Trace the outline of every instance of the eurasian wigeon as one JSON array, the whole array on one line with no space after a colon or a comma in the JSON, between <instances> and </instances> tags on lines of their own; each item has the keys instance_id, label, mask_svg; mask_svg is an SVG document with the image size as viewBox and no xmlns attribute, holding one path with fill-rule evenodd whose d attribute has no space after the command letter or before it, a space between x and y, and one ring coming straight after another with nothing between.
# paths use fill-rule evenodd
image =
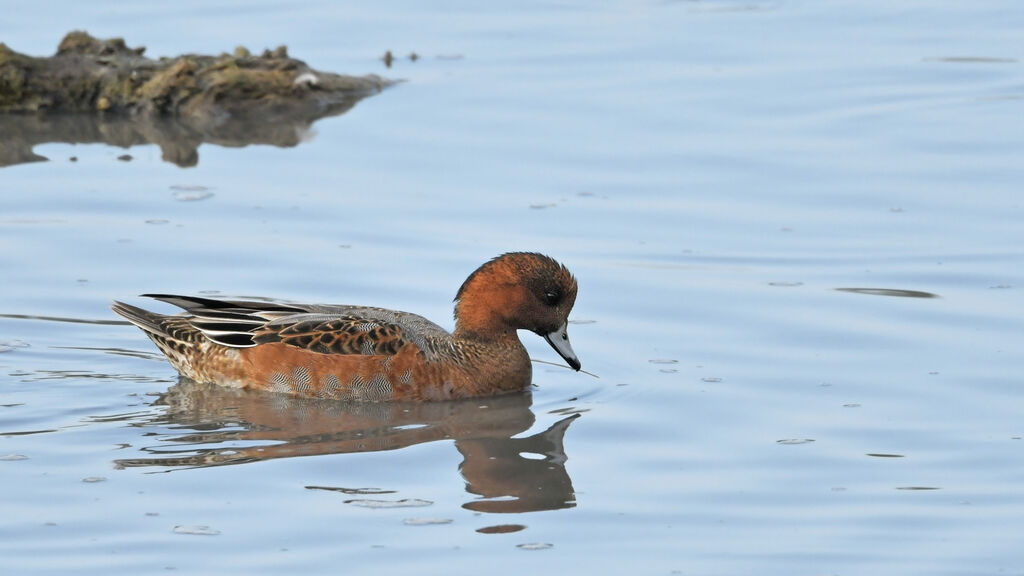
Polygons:
<instances>
[{"instance_id":1,"label":"eurasian wigeon","mask_svg":"<svg viewBox=\"0 0 1024 576\"><path fill-rule=\"evenodd\" d=\"M565 267L544 254L506 253L482 265L467 278L455 296L455 329L453 334L417 314L379 308L355 306L286 304L158 294L144 295L181 307L187 314L167 316L115 301L111 309L144 331L180 373L196 381L234 387L262 389L293 395L359 401L414 400L422 401L493 395L526 389L532 383L531 361L516 331L522 328L540 334L575 371L581 367L567 336L567 319L577 296L577 282Z\"/></svg>"}]
</instances>

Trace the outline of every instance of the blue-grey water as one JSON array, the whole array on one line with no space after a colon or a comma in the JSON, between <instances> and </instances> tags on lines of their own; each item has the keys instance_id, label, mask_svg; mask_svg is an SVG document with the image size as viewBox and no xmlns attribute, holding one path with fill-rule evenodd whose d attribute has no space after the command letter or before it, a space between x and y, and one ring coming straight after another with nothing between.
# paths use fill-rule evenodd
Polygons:
<instances>
[{"instance_id":1,"label":"blue-grey water","mask_svg":"<svg viewBox=\"0 0 1024 576\"><path fill-rule=\"evenodd\" d=\"M288 46L291 54L322 70L406 80L301 133L295 147L201 145L193 168L165 162L157 145L39 143L32 152L49 160L0 167L0 572L4 574L338 574L586 573L593 574L1024 574L1024 195L1024 6L1012 1L842 2L716 0L529 3L423 2L19 3L0 17L0 41L21 52L47 56L72 28L145 46L152 57ZM531 396L429 406L352 407L213 389L182 382L139 330L117 323L108 302L148 292L216 293L392 307L421 314L451 328L451 299L465 276L486 259L509 250L540 250L568 264L580 284L570 335L588 376L538 362ZM539 337L522 335L534 359L559 360Z\"/></svg>"}]
</instances>

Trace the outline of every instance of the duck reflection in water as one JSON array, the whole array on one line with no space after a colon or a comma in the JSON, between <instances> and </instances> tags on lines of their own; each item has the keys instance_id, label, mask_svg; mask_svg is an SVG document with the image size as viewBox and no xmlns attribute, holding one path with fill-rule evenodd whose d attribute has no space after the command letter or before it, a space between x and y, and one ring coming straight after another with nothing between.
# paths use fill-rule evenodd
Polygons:
<instances>
[{"instance_id":1,"label":"duck reflection in water","mask_svg":"<svg viewBox=\"0 0 1024 576\"><path fill-rule=\"evenodd\" d=\"M160 445L140 448L149 457L115 460L117 467L159 467L167 470L240 464L281 458L394 450L426 442L450 439L464 458L459 467L468 491L482 498L465 503L462 507L481 512L503 513L561 509L576 506L573 487L565 466L564 433L580 413L570 413L543 431L524 438L512 437L528 430L535 422L530 392L508 394L494 397L430 403L347 403L335 401L307 399L198 383L184 377L153 403L167 409L136 426L167 426L172 433L155 435Z\"/></svg>"}]
</instances>

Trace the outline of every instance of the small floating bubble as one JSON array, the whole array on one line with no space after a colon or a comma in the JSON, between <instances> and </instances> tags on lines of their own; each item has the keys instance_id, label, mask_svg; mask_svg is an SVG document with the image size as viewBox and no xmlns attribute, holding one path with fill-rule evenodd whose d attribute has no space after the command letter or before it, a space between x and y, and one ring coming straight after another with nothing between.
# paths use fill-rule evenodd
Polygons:
<instances>
[{"instance_id":1,"label":"small floating bubble","mask_svg":"<svg viewBox=\"0 0 1024 576\"><path fill-rule=\"evenodd\" d=\"M902 487L896 487L895 490L918 491L923 491L940 490L940 487L926 486L906 486Z\"/></svg>"},{"instance_id":2,"label":"small floating bubble","mask_svg":"<svg viewBox=\"0 0 1024 576\"><path fill-rule=\"evenodd\" d=\"M21 454L16 454L12 453L0 456L0 461L16 461L27 460L29 457Z\"/></svg>"},{"instance_id":3,"label":"small floating bubble","mask_svg":"<svg viewBox=\"0 0 1024 576\"><path fill-rule=\"evenodd\" d=\"M719 377L705 377L700 379L702 382L711 383L719 383L723 381L723 379Z\"/></svg>"},{"instance_id":4,"label":"small floating bubble","mask_svg":"<svg viewBox=\"0 0 1024 576\"><path fill-rule=\"evenodd\" d=\"M861 407L861 403L848 403L841 405L845 408L857 408Z\"/></svg>"},{"instance_id":5,"label":"small floating bubble","mask_svg":"<svg viewBox=\"0 0 1024 576\"><path fill-rule=\"evenodd\" d=\"M403 520L403 524L409 526L416 526L439 525L449 524L453 522L453 519L441 518L407 518Z\"/></svg>"},{"instance_id":6,"label":"small floating bubble","mask_svg":"<svg viewBox=\"0 0 1024 576\"><path fill-rule=\"evenodd\" d=\"M539 210L553 208L558 205L554 203L546 203L544 204L532 204L528 207L531 209Z\"/></svg>"},{"instance_id":7,"label":"small floating bubble","mask_svg":"<svg viewBox=\"0 0 1024 576\"><path fill-rule=\"evenodd\" d=\"M106 477L98 476L92 476L81 479L83 483L97 483L104 482L108 479Z\"/></svg>"},{"instance_id":8,"label":"small floating bubble","mask_svg":"<svg viewBox=\"0 0 1024 576\"><path fill-rule=\"evenodd\" d=\"M813 439L781 439L777 440L777 444L786 445L795 445L812 443L816 440Z\"/></svg>"},{"instance_id":9,"label":"small floating bubble","mask_svg":"<svg viewBox=\"0 0 1024 576\"><path fill-rule=\"evenodd\" d=\"M660 371L658 372L665 373L678 373L678 369L672 368L662 368L658 370Z\"/></svg>"},{"instance_id":10,"label":"small floating bubble","mask_svg":"<svg viewBox=\"0 0 1024 576\"><path fill-rule=\"evenodd\" d=\"M678 360L674 359L650 359L648 363L657 364L674 364L678 363Z\"/></svg>"},{"instance_id":11,"label":"small floating bubble","mask_svg":"<svg viewBox=\"0 0 1024 576\"><path fill-rule=\"evenodd\" d=\"M144 221L146 224L157 225L164 225L169 223L170 221L166 219L148 219Z\"/></svg>"},{"instance_id":12,"label":"small floating bubble","mask_svg":"<svg viewBox=\"0 0 1024 576\"><path fill-rule=\"evenodd\" d=\"M203 536L218 535L222 532L206 525L178 525L173 528L173 532L177 534L190 535L201 535Z\"/></svg>"},{"instance_id":13,"label":"small floating bubble","mask_svg":"<svg viewBox=\"0 0 1024 576\"><path fill-rule=\"evenodd\" d=\"M768 286L779 287L796 287L801 286L805 283L798 281L777 281L773 282L768 282Z\"/></svg>"},{"instance_id":14,"label":"small floating bubble","mask_svg":"<svg viewBox=\"0 0 1024 576\"><path fill-rule=\"evenodd\" d=\"M1012 289L1013 287L1012 285L1004 284L1000 284L998 285L994 285L989 287L989 289L1000 290L1008 289Z\"/></svg>"},{"instance_id":15,"label":"small floating bubble","mask_svg":"<svg viewBox=\"0 0 1024 576\"><path fill-rule=\"evenodd\" d=\"M553 548L553 544L536 542L534 543L524 543L516 545L517 548L524 550L544 550L548 549Z\"/></svg>"}]
</instances>

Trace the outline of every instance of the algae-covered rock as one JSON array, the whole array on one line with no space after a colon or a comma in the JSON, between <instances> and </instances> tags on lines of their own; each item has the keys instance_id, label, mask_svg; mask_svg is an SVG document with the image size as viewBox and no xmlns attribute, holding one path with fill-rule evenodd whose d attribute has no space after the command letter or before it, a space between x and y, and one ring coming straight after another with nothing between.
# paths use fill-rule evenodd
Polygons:
<instances>
[{"instance_id":1,"label":"algae-covered rock","mask_svg":"<svg viewBox=\"0 0 1024 576\"><path fill-rule=\"evenodd\" d=\"M37 58L18 53L0 43L0 112L91 112L195 116L215 119L224 114L308 115L318 113L342 101L375 93L389 85L389 81L375 75L349 76L313 70L303 62L289 57L284 47L255 56L241 46L231 54L209 56L189 54L155 60L143 56L144 48L129 48L121 38L99 40L83 32L71 32L62 40L55 55L48 58Z\"/></svg>"}]
</instances>

